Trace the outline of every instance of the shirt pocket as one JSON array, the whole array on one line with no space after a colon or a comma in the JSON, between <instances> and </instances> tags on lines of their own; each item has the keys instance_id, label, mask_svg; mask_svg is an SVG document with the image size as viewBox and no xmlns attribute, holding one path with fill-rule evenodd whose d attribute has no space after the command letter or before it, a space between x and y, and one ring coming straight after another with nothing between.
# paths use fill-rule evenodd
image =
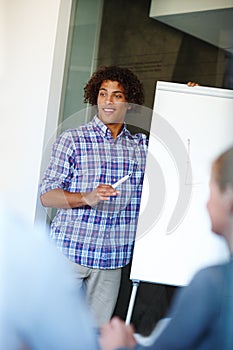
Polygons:
<instances>
[{"instance_id":1,"label":"shirt pocket","mask_svg":"<svg viewBox=\"0 0 233 350\"><path fill-rule=\"evenodd\" d=\"M76 190L80 192L87 192L91 191L97 187L101 181L105 167L105 162L98 160L93 160L93 157L88 157L88 155L84 157L83 156L80 162L75 165L74 171L73 182L75 182L76 186Z\"/></svg>"},{"instance_id":2,"label":"shirt pocket","mask_svg":"<svg viewBox=\"0 0 233 350\"><path fill-rule=\"evenodd\" d=\"M137 191L138 186L140 186L142 175L143 174L135 159L123 159L118 158L118 166L114 167L110 171L109 164L106 170L106 182L112 185L127 175L130 175L128 179L124 182L118 185L116 189L119 193L117 196L110 197L110 201L103 201L98 203L95 207L97 210L109 213L116 213L124 210L131 201Z\"/></svg>"}]
</instances>

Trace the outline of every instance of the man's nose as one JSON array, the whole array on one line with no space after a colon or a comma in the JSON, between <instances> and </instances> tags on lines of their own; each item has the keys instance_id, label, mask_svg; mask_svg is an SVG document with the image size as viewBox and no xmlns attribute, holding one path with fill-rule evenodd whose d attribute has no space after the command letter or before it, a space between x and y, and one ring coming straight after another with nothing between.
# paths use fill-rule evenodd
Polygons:
<instances>
[{"instance_id":1,"label":"man's nose","mask_svg":"<svg viewBox=\"0 0 233 350\"><path fill-rule=\"evenodd\" d=\"M111 95L107 95L106 98L106 103L111 104L113 103L113 97Z\"/></svg>"}]
</instances>

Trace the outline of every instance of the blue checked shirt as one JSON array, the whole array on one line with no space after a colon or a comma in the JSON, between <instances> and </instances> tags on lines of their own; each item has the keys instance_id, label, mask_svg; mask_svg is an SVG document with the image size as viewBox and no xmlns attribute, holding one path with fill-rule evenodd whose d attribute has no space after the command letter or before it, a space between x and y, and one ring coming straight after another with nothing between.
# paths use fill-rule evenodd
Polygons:
<instances>
[{"instance_id":1,"label":"blue checked shirt","mask_svg":"<svg viewBox=\"0 0 233 350\"><path fill-rule=\"evenodd\" d=\"M102 201L94 207L86 206L70 209L58 209L56 215L51 224L51 237L55 240L57 245L70 260L84 266L102 269L115 269L126 265L131 260L139 211L148 142L145 135L141 134L133 135L124 127L117 139L112 138L110 131L96 115L91 122L76 129L71 129L63 132L54 144L50 162L40 186L40 194L58 188L71 192L91 192L100 184L112 184L128 174L132 174L129 179L116 188L121 193L116 197L111 197L110 201Z\"/></svg>"}]
</instances>

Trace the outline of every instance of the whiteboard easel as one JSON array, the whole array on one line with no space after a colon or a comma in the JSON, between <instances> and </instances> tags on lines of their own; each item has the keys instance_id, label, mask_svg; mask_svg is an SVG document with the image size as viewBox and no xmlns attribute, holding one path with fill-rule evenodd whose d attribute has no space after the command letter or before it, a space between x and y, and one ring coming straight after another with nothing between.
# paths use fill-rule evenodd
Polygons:
<instances>
[{"instance_id":1,"label":"whiteboard easel","mask_svg":"<svg viewBox=\"0 0 233 350\"><path fill-rule=\"evenodd\" d=\"M141 204L130 277L133 287L126 322L130 322L137 291L140 281L158 283L177 286L187 285L195 273L201 268L225 261L228 257L228 250L224 241L212 233L206 206L209 193L209 179L211 163L218 155L233 144L233 91L199 86L191 87L181 84L162 82L157 82L155 94L154 110L152 119L147 160L143 188Z\"/></svg>"}]
</instances>

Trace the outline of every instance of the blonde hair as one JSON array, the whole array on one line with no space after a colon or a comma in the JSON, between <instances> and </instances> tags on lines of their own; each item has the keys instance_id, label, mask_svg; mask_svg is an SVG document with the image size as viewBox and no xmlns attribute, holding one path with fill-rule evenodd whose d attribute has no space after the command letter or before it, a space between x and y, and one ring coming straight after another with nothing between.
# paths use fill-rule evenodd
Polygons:
<instances>
[{"instance_id":1,"label":"blonde hair","mask_svg":"<svg viewBox=\"0 0 233 350\"><path fill-rule=\"evenodd\" d=\"M214 177L218 184L221 191L224 191L229 184L233 189L233 147L231 147L231 148L227 150L218 157L214 162L212 167L213 171Z\"/></svg>"}]
</instances>

